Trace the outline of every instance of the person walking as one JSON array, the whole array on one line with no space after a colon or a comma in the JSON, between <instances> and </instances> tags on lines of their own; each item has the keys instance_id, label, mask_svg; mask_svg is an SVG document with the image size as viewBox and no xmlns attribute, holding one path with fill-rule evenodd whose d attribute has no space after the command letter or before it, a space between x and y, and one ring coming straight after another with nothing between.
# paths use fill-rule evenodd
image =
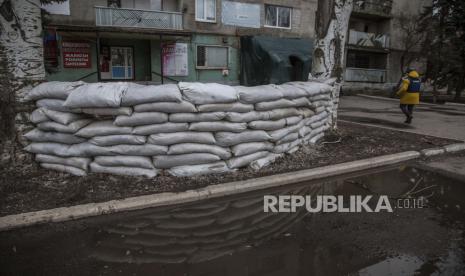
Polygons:
<instances>
[{"instance_id":1,"label":"person walking","mask_svg":"<svg viewBox=\"0 0 465 276\"><path fill-rule=\"evenodd\" d=\"M396 94L400 97L400 108L406 117L405 123L409 124L412 123L414 106L419 104L420 93L421 85L421 81L419 75L417 71L413 69L407 69L407 77L403 78L402 83L399 90Z\"/></svg>"}]
</instances>

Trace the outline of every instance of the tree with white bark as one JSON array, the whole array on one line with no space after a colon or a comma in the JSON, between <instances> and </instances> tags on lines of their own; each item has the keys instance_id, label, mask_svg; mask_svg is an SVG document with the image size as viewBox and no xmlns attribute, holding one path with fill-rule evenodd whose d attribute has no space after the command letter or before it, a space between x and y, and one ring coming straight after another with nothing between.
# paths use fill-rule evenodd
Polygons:
<instances>
[{"instance_id":1,"label":"tree with white bark","mask_svg":"<svg viewBox=\"0 0 465 276\"><path fill-rule=\"evenodd\" d=\"M353 7L353 0L318 0L318 5L316 27L316 37L313 56L312 75L313 78L321 79L336 78L332 95L334 104L331 118L331 122L334 129L337 127L336 121L337 117L337 106L339 95L343 82L345 63L345 47L348 33L349 21Z\"/></svg>"},{"instance_id":2,"label":"tree with white bark","mask_svg":"<svg viewBox=\"0 0 465 276\"><path fill-rule=\"evenodd\" d=\"M41 0L0 0L0 123L0 138L2 146L7 146L13 150L16 148L17 134L15 120L22 120L16 116L21 116L22 107L19 101L24 93L34 84L45 79L45 73L43 59L42 25L41 14ZM2 147L1 152L6 151Z\"/></svg>"}]
</instances>

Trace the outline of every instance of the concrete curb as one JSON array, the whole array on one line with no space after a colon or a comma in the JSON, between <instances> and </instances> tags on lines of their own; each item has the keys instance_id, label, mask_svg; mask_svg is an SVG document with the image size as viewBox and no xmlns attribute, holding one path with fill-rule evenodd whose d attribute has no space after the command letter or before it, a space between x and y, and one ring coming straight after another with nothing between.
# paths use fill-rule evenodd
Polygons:
<instances>
[{"instance_id":1,"label":"concrete curb","mask_svg":"<svg viewBox=\"0 0 465 276\"><path fill-rule=\"evenodd\" d=\"M387 155L322 167L246 180L209 186L203 188L177 193L164 193L134 197L118 200L114 200L106 202L86 204L25 213L0 217L0 231L4 231L27 226L50 222L60 222L101 215L134 210L191 202L211 198L216 198L235 194L287 185L355 172L390 165L417 158L421 156L420 152L414 151L407 151L399 153Z\"/></svg>"},{"instance_id":2,"label":"concrete curb","mask_svg":"<svg viewBox=\"0 0 465 276\"><path fill-rule=\"evenodd\" d=\"M358 96L372 99L388 101L397 102L399 102L399 99L390 98L377 96L368 95L360 94L356 94L356 96ZM465 104L457 103L453 103L447 102L443 104L437 104L421 102L420 101L420 105L435 106L441 106L443 105L450 106L465 107Z\"/></svg>"}]
</instances>

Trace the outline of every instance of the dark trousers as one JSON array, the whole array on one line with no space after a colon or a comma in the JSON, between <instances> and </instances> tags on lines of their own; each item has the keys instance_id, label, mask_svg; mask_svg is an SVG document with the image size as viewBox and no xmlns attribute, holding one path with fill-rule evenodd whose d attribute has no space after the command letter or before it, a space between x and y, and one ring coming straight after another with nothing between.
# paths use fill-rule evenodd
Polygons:
<instances>
[{"instance_id":1,"label":"dark trousers","mask_svg":"<svg viewBox=\"0 0 465 276\"><path fill-rule=\"evenodd\" d=\"M412 118L414 106L413 104L400 104L400 108L404 114L405 114L407 118Z\"/></svg>"}]
</instances>

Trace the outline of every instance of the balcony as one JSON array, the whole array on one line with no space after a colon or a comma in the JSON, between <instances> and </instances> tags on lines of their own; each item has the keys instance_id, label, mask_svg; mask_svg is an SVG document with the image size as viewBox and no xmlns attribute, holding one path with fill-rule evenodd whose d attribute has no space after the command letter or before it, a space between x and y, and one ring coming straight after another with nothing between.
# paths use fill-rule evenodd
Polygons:
<instances>
[{"instance_id":1,"label":"balcony","mask_svg":"<svg viewBox=\"0 0 465 276\"><path fill-rule=\"evenodd\" d=\"M386 80L386 70L382 69L378 69L358 68L346 68L345 75L345 81L352 82L363 82L380 83L384 83Z\"/></svg>"},{"instance_id":2,"label":"balcony","mask_svg":"<svg viewBox=\"0 0 465 276\"><path fill-rule=\"evenodd\" d=\"M361 32L353 30L349 30L349 35L348 44L360 47L366 47L379 48L384 49L389 48L389 36L385 34L383 35L371 33Z\"/></svg>"},{"instance_id":3,"label":"balcony","mask_svg":"<svg viewBox=\"0 0 465 276\"><path fill-rule=\"evenodd\" d=\"M145 10L135 9L100 7L95 7L96 21L96 26L115 27L147 28L174 30L183 30L183 18L182 13L176 12Z\"/></svg>"},{"instance_id":4,"label":"balcony","mask_svg":"<svg viewBox=\"0 0 465 276\"><path fill-rule=\"evenodd\" d=\"M355 0L354 3L353 13L371 16L384 17L391 17L392 4L393 0Z\"/></svg>"}]
</instances>

